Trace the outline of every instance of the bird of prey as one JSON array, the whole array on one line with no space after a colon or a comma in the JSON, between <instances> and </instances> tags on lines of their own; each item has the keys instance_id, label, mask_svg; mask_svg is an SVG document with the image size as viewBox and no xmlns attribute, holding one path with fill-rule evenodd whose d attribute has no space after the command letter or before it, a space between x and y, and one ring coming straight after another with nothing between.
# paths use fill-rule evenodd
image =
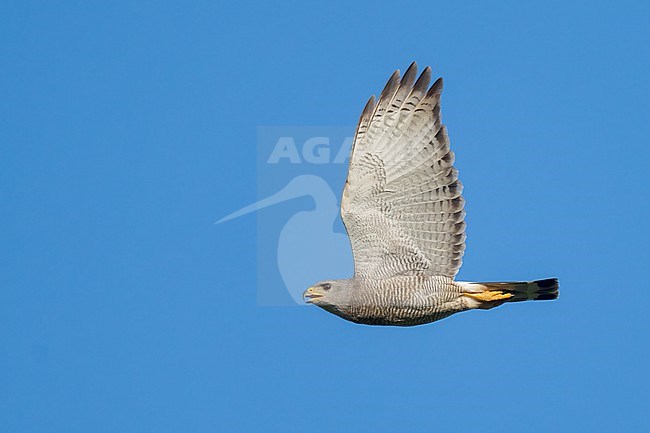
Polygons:
<instances>
[{"instance_id":1,"label":"bird of prey","mask_svg":"<svg viewBox=\"0 0 650 433\"><path fill-rule=\"evenodd\" d=\"M354 278L322 281L305 290L303 296L305 301L352 322L371 325L411 326L434 322L458 312L475 309L491 309L504 303L531 300L554 300L559 295L557 278L515 282L463 282L454 280L462 262L465 245L464 199L446 128L441 122L440 103L443 81L439 77L430 88L431 70L428 66L417 79L417 65L413 62L401 79L399 70L394 72L377 100L372 96L363 110L356 130L350 157L348 173L341 202L341 215L351 243L354 260Z\"/></svg>"}]
</instances>

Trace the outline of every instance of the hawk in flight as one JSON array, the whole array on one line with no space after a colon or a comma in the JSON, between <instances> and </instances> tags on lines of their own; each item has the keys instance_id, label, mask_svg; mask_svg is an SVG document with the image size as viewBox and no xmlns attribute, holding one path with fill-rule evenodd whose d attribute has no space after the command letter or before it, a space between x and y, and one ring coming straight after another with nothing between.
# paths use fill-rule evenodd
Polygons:
<instances>
[{"instance_id":1,"label":"hawk in flight","mask_svg":"<svg viewBox=\"0 0 650 433\"><path fill-rule=\"evenodd\" d=\"M547 279L525 282L463 282L453 280L461 266L465 245L464 198L445 126L441 123L440 100L443 84L441 77L430 86L431 70L428 66L417 79L417 66L414 62L400 79L399 69L391 77L377 100L372 96L362 111L355 135L350 158L348 174L341 202L341 215L351 242L354 259L354 277L350 279L328 280L317 283L304 292L304 300L352 322L373 325L413 326L432 322L465 310L494 308L504 303L532 300L552 300L558 297L558 279Z\"/></svg>"}]
</instances>

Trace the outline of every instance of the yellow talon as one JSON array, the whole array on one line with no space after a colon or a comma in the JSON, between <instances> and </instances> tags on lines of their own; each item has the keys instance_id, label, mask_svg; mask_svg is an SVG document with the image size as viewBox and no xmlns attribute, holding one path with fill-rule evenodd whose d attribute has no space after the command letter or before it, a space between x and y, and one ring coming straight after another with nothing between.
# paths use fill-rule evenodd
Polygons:
<instances>
[{"instance_id":1,"label":"yellow talon","mask_svg":"<svg viewBox=\"0 0 650 433\"><path fill-rule=\"evenodd\" d=\"M497 291L486 291L478 293L462 293L465 295L477 300L487 302L508 299L514 296L512 293L505 293L501 291L495 290Z\"/></svg>"}]
</instances>

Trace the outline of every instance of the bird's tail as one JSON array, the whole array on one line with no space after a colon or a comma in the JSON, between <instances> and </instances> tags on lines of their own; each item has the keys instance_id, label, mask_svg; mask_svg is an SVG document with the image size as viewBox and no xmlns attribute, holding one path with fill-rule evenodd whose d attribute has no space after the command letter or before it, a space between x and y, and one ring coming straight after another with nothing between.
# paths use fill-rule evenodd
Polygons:
<instances>
[{"instance_id":1,"label":"bird's tail","mask_svg":"<svg viewBox=\"0 0 650 433\"><path fill-rule=\"evenodd\" d=\"M465 290L463 294L479 302L476 308L491 308L495 306L500 305L504 302L515 302L531 300L553 300L558 298L559 294L559 286L558 279L554 278L526 282L491 282L469 283L462 283Z\"/></svg>"}]
</instances>

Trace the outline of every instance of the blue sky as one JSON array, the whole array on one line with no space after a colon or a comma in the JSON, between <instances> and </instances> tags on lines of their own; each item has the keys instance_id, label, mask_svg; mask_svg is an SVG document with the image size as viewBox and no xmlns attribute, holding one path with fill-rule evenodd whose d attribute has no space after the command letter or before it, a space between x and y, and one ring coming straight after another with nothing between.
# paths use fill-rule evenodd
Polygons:
<instances>
[{"instance_id":1,"label":"blue sky","mask_svg":"<svg viewBox=\"0 0 650 433\"><path fill-rule=\"evenodd\" d=\"M0 15L0 432L341 432L345 431L574 432L643 431L649 429L648 312L650 307L648 206L650 33L648 2L405 2L382 5L375 2L268 3L242 2L2 2ZM215 226L213 221L257 200L258 126L353 126L368 96L379 91L392 71L415 60L446 79L442 106L467 198L468 247L460 280L561 278L560 301L507 305L493 311L464 313L431 325L407 329L359 327L312 307L258 305L258 231L259 222L311 206L300 199ZM329 164L319 169L338 180L346 166Z\"/></svg>"}]
</instances>

